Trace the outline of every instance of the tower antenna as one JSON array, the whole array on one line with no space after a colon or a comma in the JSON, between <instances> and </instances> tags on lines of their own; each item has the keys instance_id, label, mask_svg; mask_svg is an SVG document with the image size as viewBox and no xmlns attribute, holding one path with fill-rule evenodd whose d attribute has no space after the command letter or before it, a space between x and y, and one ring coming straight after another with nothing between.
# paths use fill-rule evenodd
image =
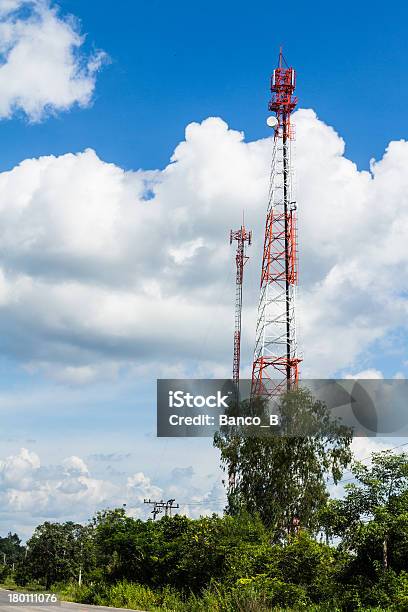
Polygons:
<instances>
[{"instance_id":1,"label":"tower antenna","mask_svg":"<svg viewBox=\"0 0 408 612\"><path fill-rule=\"evenodd\" d=\"M236 231L231 230L230 235L230 244L235 240L237 241L236 262L236 287L235 310L235 324L234 339L233 362L233 382L235 383L237 391L239 391L240 367L241 339L242 306L243 284L243 276L244 266L247 262L249 258L246 254L246 243L251 246L252 236L252 232L247 230L243 222L240 229Z\"/></svg>"},{"instance_id":2,"label":"tower antenna","mask_svg":"<svg viewBox=\"0 0 408 612\"><path fill-rule=\"evenodd\" d=\"M293 171L291 165L291 143L294 139L294 131L291 122L291 115L297 105L297 99L294 95L296 83L296 74L293 68L287 66L280 47L278 67L274 71L271 78L271 87L272 97L269 103L269 110L275 113L276 117L269 117L267 123L274 129L273 152L268 205L266 218L255 347L252 374L252 382L251 395L276 396L296 386L299 374L299 359L297 353L295 317L295 291L298 278L297 259L296 206L293 195Z\"/></svg>"}]
</instances>

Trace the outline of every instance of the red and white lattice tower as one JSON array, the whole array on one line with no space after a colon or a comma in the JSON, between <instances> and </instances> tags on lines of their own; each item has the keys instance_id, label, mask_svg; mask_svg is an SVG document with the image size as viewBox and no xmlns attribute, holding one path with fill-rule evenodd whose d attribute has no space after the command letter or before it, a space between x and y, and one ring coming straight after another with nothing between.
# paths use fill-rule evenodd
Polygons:
<instances>
[{"instance_id":1,"label":"red and white lattice tower","mask_svg":"<svg viewBox=\"0 0 408 612\"><path fill-rule=\"evenodd\" d=\"M280 50L279 65L274 71L271 80L272 97L268 108L277 115L268 119L268 125L274 128L273 152L268 203L265 230L255 348L252 375L252 395L261 395L273 398L294 387L298 381L300 360L297 354L295 316L295 290L297 282L297 253L296 210L293 193L293 170L291 164L291 146L294 136L291 115L297 103L297 99L294 95L296 80L295 70L287 65Z\"/></svg>"},{"instance_id":2,"label":"red and white lattice tower","mask_svg":"<svg viewBox=\"0 0 408 612\"><path fill-rule=\"evenodd\" d=\"M246 243L251 244L251 231L246 230L243 224L240 229L236 231L231 230L230 235L230 244L235 240L237 241L236 264L236 289L235 312L234 350L233 357L233 381L239 389L240 365L241 333L242 307L243 275L245 263L250 259L246 256L245 247Z\"/></svg>"}]
</instances>

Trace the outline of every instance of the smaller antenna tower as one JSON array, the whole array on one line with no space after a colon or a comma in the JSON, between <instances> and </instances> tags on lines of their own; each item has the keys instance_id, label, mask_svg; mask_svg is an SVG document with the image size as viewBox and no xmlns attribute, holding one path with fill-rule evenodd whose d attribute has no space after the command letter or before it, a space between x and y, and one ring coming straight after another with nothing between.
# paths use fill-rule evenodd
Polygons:
<instances>
[{"instance_id":1,"label":"smaller antenna tower","mask_svg":"<svg viewBox=\"0 0 408 612\"><path fill-rule=\"evenodd\" d=\"M230 235L230 244L235 240L237 241L236 262L236 288L235 311L234 351L233 356L233 382L235 383L237 391L239 390L240 366L241 338L242 305L243 283L243 276L244 266L249 259L246 255L246 242L250 247L252 238L252 232L247 230L243 224L239 230L235 231L231 230Z\"/></svg>"}]
</instances>

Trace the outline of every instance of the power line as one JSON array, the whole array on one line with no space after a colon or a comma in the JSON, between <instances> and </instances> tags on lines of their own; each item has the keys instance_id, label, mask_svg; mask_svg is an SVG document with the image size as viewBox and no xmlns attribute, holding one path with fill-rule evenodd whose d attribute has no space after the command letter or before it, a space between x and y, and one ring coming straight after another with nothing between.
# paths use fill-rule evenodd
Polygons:
<instances>
[{"instance_id":1,"label":"power line","mask_svg":"<svg viewBox=\"0 0 408 612\"><path fill-rule=\"evenodd\" d=\"M332 482L337 485L338 484L355 480L355 476L339 480L337 483ZM395 446L385 450L393 451L393 450L407 446L408 446L408 442ZM366 461L368 461L372 458L372 454L358 461L362 463ZM346 468L345 471L348 472L352 473L352 470ZM333 480L332 477L331 480Z\"/></svg>"},{"instance_id":2,"label":"power line","mask_svg":"<svg viewBox=\"0 0 408 612\"><path fill-rule=\"evenodd\" d=\"M212 505L217 504L220 502L225 502L226 500L226 496L225 498L221 498L209 500L193 502L184 502L180 501L179 503L183 506L193 506L208 505Z\"/></svg>"}]
</instances>

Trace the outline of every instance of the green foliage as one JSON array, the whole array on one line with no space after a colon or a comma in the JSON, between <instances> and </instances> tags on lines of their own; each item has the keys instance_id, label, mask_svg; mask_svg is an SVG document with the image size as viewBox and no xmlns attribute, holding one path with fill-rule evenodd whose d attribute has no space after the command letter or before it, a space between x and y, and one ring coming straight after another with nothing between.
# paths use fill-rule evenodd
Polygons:
<instances>
[{"instance_id":1,"label":"green foliage","mask_svg":"<svg viewBox=\"0 0 408 612\"><path fill-rule=\"evenodd\" d=\"M261 576L253 579L240 580L233 588L227 588L218 583L214 583L198 595L192 593L184 595L174 589L166 588L159 590L153 590L148 587L123 581L111 586L97 589L93 587L77 588L72 587L61 593L65 599L84 603L145 610L153 612L157 611L186 612L263 612L291 607L295 610L311 610L307 597L303 589L294 585L288 585L276 579L268 579Z\"/></svg>"},{"instance_id":2,"label":"green foliage","mask_svg":"<svg viewBox=\"0 0 408 612\"><path fill-rule=\"evenodd\" d=\"M306 590L300 585L288 583L275 577L273 578L263 575L259 575L251 579L240 579L237 584L242 587L242 592L246 592L247 596L254 595L259 597L263 596L265 603L271 606L278 606L286 608L291 608L296 607L297 610L308 609L311 603Z\"/></svg>"},{"instance_id":3,"label":"green foliage","mask_svg":"<svg viewBox=\"0 0 408 612\"><path fill-rule=\"evenodd\" d=\"M46 522L36 528L32 536L27 543L27 554L24 560L17 569L16 578L20 583L24 584L29 580L39 580L48 589L53 583L70 580L78 577L81 566L90 567L92 550L91 533L89 529L73 522L67 522L62 524Z\"/></svg>"},{"instance_id":4,"label":"green foliage","mask_svg":"<svg viewBox=\"0 0 408 612\"><path fill-rule=\"evenodd\" d=\"M334 594L333 585L338 564L338 554L336 550L326 545L317 542L305 532L301 532L284 547L275 546L276 557L269 571L285 582L301 586L305 591L311 601L316 602L330 599Z\"/></svg>"},{"instance_id":5,"label":"green foliage","mask_svg":"<svg viewBox=\"0 0 408 612\"><path fill-rule=\"evenodd\" d=\"M20 552L14 575L10 578L10 565L0 565L0 580L14 578L19 585L57 589L63 597L78 602L152 611L220 612L301 611L315 612L408 611L408 456L376 453L371 466L356 464L353 468L358 482L348 487L344 499L329 501L316 519L316 524L322 524L328 536L339 538L336 547L318 541L313 531L301 527L277 538L276 525L268 527L262 517L243 510L235 515L201 517L195 520L180 516L144 521L127 516L123 508L98 513L87 527L68 522L61 524L47 522L37 527L25 550L15 549ZM12 536L6 544L21 548L19 540ZM84 584L78 586L80 569Z\"/></svg>"},{"instance_id":6,"label":"green foliage","mask_svg":"<svg viewBox=\"0 0 408 612\"><path fill-rule=\"evenodd\" d=\"M368 466L358 462L353 465L353 472L358 482L347 485L345 499L330 501L322 515L322 520L328 533L342 538L341 547L353 553L353 558L345 573L345 581L349 580L349 576L363 575L373 581L377 580L378 569L401 571L408 568L408 456L404 454L395 455L386 450L372 455L372 465Z\"/></svg>"},{"instance_id":7,"label":"green foliage","mask_svg":"<svg viewBox=\"0 0 408 612\"><path fill-rule=\"evenodd\" d=\"M214 445L220 449L222 466L229 476L228 511L233 515L245 508L252 513L257 513L268 527L273 528L276 540L293 530L294 519L299 520L303 527L317 530L319 512L326 504L328 497L325 476L330 473L335 481L341 478L342 470L351 460L350 444L352 439L350 431L331 418L330 413L323 403L314 399L309 391L300 389L283 395L280 405L284 436L272 436L248 435L237 428L225 427L214 437ZM257 397L245 410L260 415L266 412L265 400ZM238 408L232 407L232 412Z\"/></svg>"},{"instance_id":8,"label":"green foliage","mask_svg":"<svg viewBox=\"0 0 408 612\"><path fill-rule=\"evenodd\" d=\"M269 535L261 521L244 514L239 517L204 517L194 521L183 516L165 517L159 521L139 521L126 516L124 510L114 510L97 514L94 523L94 541L97 563L102 572L103 579L110 583L119 580L137 580L142 583L157 587L168 585L181 589L197 591L208 585L213 578L233 582L239 577L263 569L268 559L269 547Z\"/></svg>"},{"instance_id":9,"label":"green foliage","mask_svg":"<svg viewBox=\"0 0 408 612\"><path fill-rule=\"evenodd\" d=\"M24 554L24 548L21 544L21 540L16 533L12 534L10 531L6 537L0 537L0 563L7 566L12 567L16 563L20 561Z\"/></svg>"},{"instance_id":10,"label":"green foliage","mask_svg":"<svg viewBox=\"0 0 408 612\"><path fill-rule=\"evenodd\" d=\"M9 576L10 572L10 568L6 565L4 564L0 564L0 582L3 583L6 581Z\"/></svg>"},{"instance_id":11,"label":"green foliage","mask_svg":"<svg viewBox=\"0 0 408 612\"><path fill-rule=\"evenodd\" d=\"M21 544L21 540L16 533L12 534L11 532L5 537L0 537L0 582L4 583L12 579L15 566L21 561L24 555L24 548Z\"/></svg>"}]
</instances>

